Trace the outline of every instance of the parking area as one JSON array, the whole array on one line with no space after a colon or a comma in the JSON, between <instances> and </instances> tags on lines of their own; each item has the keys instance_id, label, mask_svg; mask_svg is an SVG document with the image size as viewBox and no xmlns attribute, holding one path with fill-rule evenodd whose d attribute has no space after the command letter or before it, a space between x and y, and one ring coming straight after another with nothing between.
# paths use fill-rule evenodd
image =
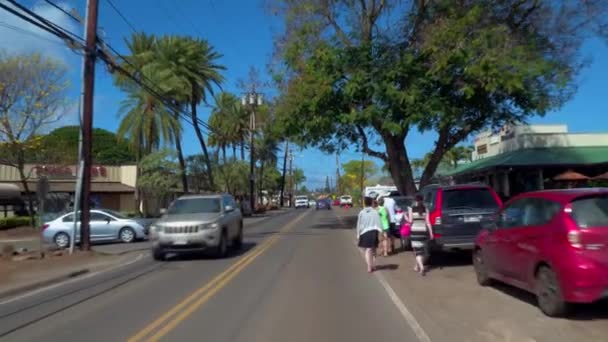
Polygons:
<instances>
[{"instance_id":1,"label":"parking area","mask_svg":"<svg viewBox=\"0 0 608 342\"><path fill-rule=\"evenodd\" d=\"M469 253L444 254L427 275L423 277L414 272L414 255L409 252L403 252L386 258L378 258L379 271L411 313L433 341L503 341L606 341L608 334L608 303L602 302L592 305L576 306L568 319L558 319L545 317L536 306L534 296L506 285L496 285L492 287L482 287L477 284ZM355 226L357 209L335 211L346 225Z\"/></svg>"}]
</instances>

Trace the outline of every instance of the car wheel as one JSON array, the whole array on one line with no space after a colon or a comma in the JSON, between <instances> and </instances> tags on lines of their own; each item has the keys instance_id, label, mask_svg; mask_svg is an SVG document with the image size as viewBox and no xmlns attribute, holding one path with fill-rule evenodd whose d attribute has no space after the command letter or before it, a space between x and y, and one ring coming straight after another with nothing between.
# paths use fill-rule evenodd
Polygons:
<instances>
[{"instance_id":1,"label":"car wheel","mask_svg":"<svg viewBox=\"0 0 608 342\"><path fill-rule=\"evenodd\" d=\"M477 249L473 255L473 259L474 269L476 274L477 282L482 286L487 286L491 285L492 281L488 274L487 266L483 257L483 253L481 249Z\"/></svg>"},{"instance_id":2,"label":"car wheel","mask_svg":"<svg viewBox=\"0 0 608 342\"><path fill-rule=\"evenodd\" d=\"M238 234L234 241L233 240L233 245L234 249L241 249L243 245L243 224L244 223L240 222L238 233Z\"/></svg>"},{"instance_id":3,"label":"car wheel","mask_svg":"<svg viewBox=\"0 0 608 342\"><path fill-rule=\"evenodd\" d=\"M119 231L119 235L118 237L121 242L126 243L130 243L134 241L135 241L136 235L135 231L132 228L128 227L124 227Z\"/></svg>"},{"instance_id":4,"label":"car wheel","mask_svg":"<svg viewBox=\"0 0 608 342\"><path fill-rule=\"evenodd\" d=\"M536 290L538 305L542 312L548 316L553 317L557 317L564 316L567 311L567 303L564 301L557 277L554 271L550 268L546 266L542 266L538 271L536 277Z\"/></svg>"},{"instance_id":5,"label":"car wheel","mask_svg":"<svg viewBox=\"0 0 608 342\"><path fill-rule=\"evenodd\" d=\"M216 246L215 256L218 258L222 258L226 256L228 251L227 239L227 235L225 229L221 234L219 243L217 247Z\"/></svg>"},{"instance_id":6,"label":"car wheel","mask_svg":"<svg viewBox=\"0 0 608 342\"><path fill-rule=\"evenodd\" d=\"M164 251L160 248L154 248L152 252L153 259L159 261L164 261L165 259L165 255Z\"/></svg>"},{"instance_id":7,"label":"car wheel","mask_svg":"<svg viewBox=\"0 0 608 342\"><path fill-rule=\"evenodd\" d=\"M61 249L64 249L70 246L70 238L68 234L63 232L59 232L54 236L53 240L56 246Z\"/></svg>"}]
</instances>

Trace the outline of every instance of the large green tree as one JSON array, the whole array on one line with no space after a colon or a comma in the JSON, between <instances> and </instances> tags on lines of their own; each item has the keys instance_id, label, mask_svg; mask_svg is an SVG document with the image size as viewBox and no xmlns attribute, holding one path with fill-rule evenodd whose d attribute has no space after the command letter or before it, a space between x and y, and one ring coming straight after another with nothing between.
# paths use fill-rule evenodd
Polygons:
<instances>
[{"instance_id":1,"label":"large green tree","mask_svg":"<svg viewBox=\"0 0 608 342\"><path fill-rule=\"evenodd\" d=\"M302 144L316 146L330 152L354 144L367 154L385 161L397 187L404 193L413 194L416 190L405 139L411 130L435 131L439 134L422 175L421 185L428 183L447 151L478 130L543 114L558 107L572 95L577 75L582 63L579 52L581 42L591 34L604 33L608 16L605 1L500 0L436 1L363 0L359 1L339 0L289 0L278 3L274 10L285 19L285 32L277 42L277 55L282 60L274 74L283 94L279 100L282 126Z\"/></svg>"},{"instance_id":2,"label":"large green tree","mask_svg":"<svg viewBox=\"0 0 608 342\"><path fill-rule=\"evenodd\" d=\"M94 128L92 134L93 138L92 157L94 162L103 165L118 165L132 163L136 162L135 155L131 150L126 142L119 140L115 133L100 128ZM42 142L48 152L55 156L54 161L61 163L76 163L78 160L78 151L80 131L80 126L64 126L51 131L49 134L42 136ZM34 155L30 161L45 163L49 161Z\"/></svg>"}]
</instances>

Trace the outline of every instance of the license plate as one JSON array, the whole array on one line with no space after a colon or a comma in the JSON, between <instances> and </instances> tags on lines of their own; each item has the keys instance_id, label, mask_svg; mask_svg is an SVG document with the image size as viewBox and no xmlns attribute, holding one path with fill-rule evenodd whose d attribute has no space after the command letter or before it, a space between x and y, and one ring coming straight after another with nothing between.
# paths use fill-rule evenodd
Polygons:
<instances>
[{"instance_id":1,"label":"license plate","mask_svg":"<svg viewBox=\"0 0 608 342\"><path fill-rule=\"evenodd\" d=\"M469 217L464 217L464 222L479 222L481 221L481 217L477 216L471 216Z\"/></svg>"},{"instance_id":2,"label":"license plate","mask_svg":"<svg viewBox=\"0 0 608 342\"><path fill-rule=\"evenodd\" d=\"M177 239L172 243L175 245L186 245L188 242L188 240L186 239Z\"/></svg>"}]
</instances>

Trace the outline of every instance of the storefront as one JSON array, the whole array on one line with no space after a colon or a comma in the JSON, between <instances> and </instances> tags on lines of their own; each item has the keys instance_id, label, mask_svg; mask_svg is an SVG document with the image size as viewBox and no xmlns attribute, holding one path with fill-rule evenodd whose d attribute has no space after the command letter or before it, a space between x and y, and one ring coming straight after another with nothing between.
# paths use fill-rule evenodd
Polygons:
<instances>
[{"instance_id":1,"label":"storefront","mask_svg":"<svg viewBox=\"0 0 608 342\"><path fill-rule=\"evenodd\" d=\"M62 211L70 208L73 204L78 168L74 166L58 165L25 165L25 173L28 177L27 183L28 193L20 180L19 173L16 168L0 164L0 184L8 184L18 187L24 198L32 197L36 200L38 182L41 177L47 177L49 185L49 193L48 198L49 204L45 207L49 211ZM136 207L135 198L136 169L135 165L111 166L97 166L91 168L91 206L126 212L134 212Z\"/></svg>"}]
</instances>

